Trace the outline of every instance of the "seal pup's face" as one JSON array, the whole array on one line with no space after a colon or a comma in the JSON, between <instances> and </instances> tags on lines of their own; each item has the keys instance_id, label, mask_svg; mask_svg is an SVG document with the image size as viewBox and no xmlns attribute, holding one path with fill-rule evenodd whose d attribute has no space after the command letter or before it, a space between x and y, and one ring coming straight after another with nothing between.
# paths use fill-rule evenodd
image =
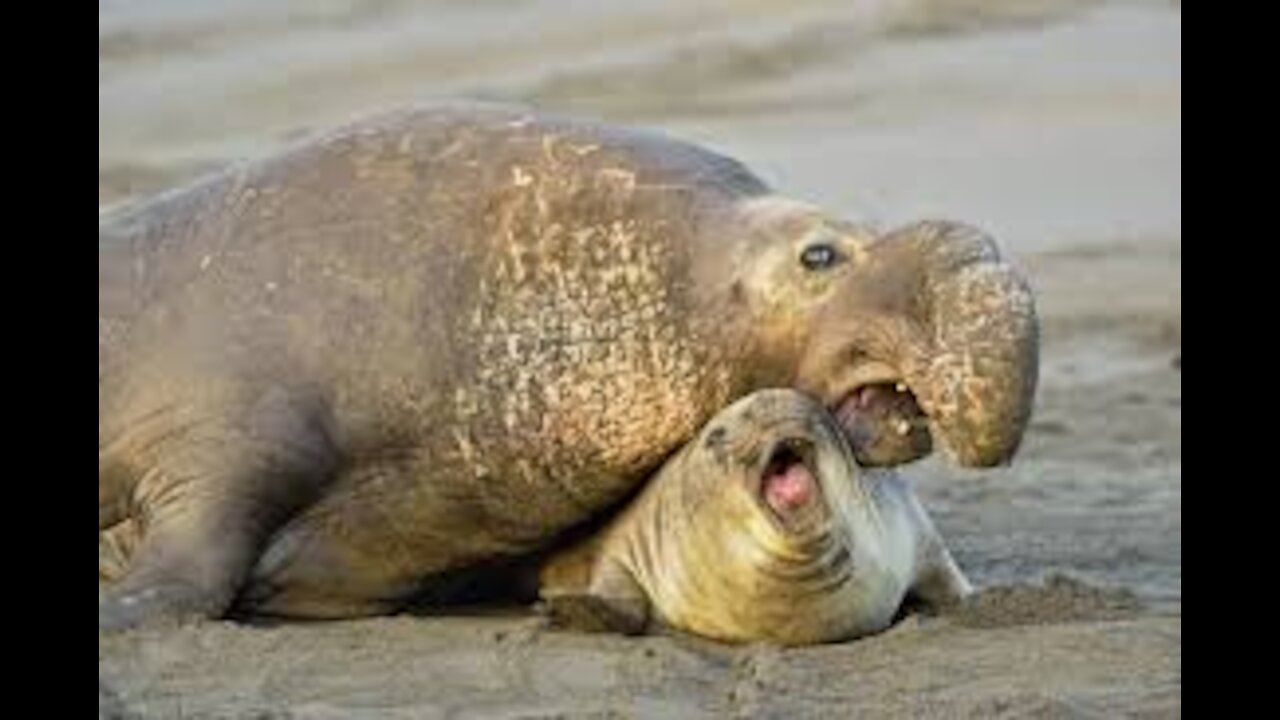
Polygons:
<instances>
[{"instance_id":1,"label":"seal pup's face","mask_svg":"<svg viewBox=\"0 0 1280 720\"><path fill-rule=\"evenodd\" d=\"M951 222L923 222L881 234L867 226L832 219L811 206L775 196L746 200L740 208L748 226L735 259L737 295L746 303L761 355L769 358L787 383L816 397L837 416L860 463L868 466L901 464L929 453L937 440L959 464L984 467L1005 462L1015 453L1030 415L1038 368L1038 332L1033 298L1020 273L1002 259L993 240L974 228Z\"/></svg>"},{"instance_id":2,"label":"seal pup's face","mask_svg":"<svg viewBox=\"0 0 1280 720\"><path fill-rule=\"evenodd\" d=\"M815 401L795 391L769 390L755 393L725 409L651 481L632 518L623 559L663 623L704 636L729 641L766 640L788 645L842 640L878 631L889 625L916 573L920 534L898 501L881 491L856 464L837 422Z\"/></svg>"}]
</instances>

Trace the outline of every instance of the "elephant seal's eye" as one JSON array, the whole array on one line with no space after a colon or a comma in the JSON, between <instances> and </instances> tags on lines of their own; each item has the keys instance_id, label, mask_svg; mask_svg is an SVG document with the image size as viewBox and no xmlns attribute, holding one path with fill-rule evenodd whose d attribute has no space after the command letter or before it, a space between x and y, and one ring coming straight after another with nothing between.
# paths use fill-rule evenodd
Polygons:
<instances>
[{"instance_id":1,"label":"elephant seal's eye","mask_svg":"<svg viewBox=\"0 0 1280 720\"><path fill-rule=\"evenodd\" d=\"M837 264L841 258L839 253L832 245L825 243L816 243L806 247L802 252L800 258L801 264L808 270L814 271L827 269Z\"/></svg>"}]
</instances>

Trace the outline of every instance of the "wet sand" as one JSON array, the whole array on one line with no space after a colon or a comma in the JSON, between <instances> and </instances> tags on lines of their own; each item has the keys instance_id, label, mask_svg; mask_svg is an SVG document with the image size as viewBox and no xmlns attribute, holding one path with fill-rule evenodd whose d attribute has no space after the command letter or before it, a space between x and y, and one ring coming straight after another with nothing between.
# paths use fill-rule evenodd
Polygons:
<instances>
[{"instance_id":1,"label":"wet sand","mask_svg":"<svg viewBox=\"0 0 1280 720\"><path fill-rule=\"evenodd\" d=\"M458 95L507 99L661 129L735 154L783 191L889 225L922 216L952 216L990 228L1032 277L1044 320L1041 388L1035 417L1020 456L1006 469L966 473L933 459L906 469L962 566L983 592L970 606L941 617L911 617L880 637L800 650L722 646L685 637L621 638L554 632L528 611L260 628L218 624L99 637L100 712L142 717L1180 717L1181 627L1181 77L1180 6L1177 2L954 1L623 3L567 13L548 0L470 3L214 1L200 4L103 0L100 7L100 208L174 185L204 170L265 152L300 134L414 99Z\"/></svg>"}]
</instances>

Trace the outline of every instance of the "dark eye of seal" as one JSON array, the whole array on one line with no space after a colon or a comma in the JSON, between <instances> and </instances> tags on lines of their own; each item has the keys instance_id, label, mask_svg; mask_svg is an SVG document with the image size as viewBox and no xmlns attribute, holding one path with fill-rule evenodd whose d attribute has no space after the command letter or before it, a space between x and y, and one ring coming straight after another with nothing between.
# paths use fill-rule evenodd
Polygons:
<instances>
[{"instance_id":1,"label":"dark eye of seal","mask_svg":"<svg viewBox=\"0 0 1280 720\"><path fill-rule=\"evenodd\" d=\"M800 255L801 264L808 270L814 271L827 269L837 264L841 258L837 250L828 243L816 243L806 247Z\"/></svg>"}]
</instances>

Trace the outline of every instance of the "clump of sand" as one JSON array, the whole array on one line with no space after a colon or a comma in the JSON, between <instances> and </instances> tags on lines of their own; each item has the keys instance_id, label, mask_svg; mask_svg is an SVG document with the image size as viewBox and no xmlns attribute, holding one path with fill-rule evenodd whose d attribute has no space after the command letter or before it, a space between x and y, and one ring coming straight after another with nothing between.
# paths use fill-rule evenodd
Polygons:
<instances>
[{"instance_id":1,"label":"clump of sand","mask_svg":"<svg viewBox=\"0 0 1280 720\"><path fill-rule=\"evenodd\" d=\"M1062 574L1054 574L1042 585L1020 584L994 587L980 591L956 607L947 610L946 618L958 626L980 628L1037 625L1093 620L1116 620L1136 617L1145 607L1133 592L1126 588L1101 588Z\"/></svg>"}]
</instances>

